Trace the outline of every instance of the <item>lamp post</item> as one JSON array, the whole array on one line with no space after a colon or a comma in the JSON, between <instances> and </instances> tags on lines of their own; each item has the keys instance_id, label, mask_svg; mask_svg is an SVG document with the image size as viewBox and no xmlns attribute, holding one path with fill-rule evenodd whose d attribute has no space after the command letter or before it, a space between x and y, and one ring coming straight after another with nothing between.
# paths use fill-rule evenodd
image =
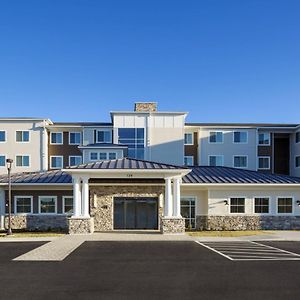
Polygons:
<instances>
[{"instance_id":1,"label":"lamp post","mask_svg":"<svg viewBox=\"0 0 300 300\"><path fill-rule=\"evenodd\" d=\"M11 171L13 160L11 159L6 159L7 168L8 172L8 226L7 235L11 235L12 234L11 223Z\"/></svg>"}]
</instances>

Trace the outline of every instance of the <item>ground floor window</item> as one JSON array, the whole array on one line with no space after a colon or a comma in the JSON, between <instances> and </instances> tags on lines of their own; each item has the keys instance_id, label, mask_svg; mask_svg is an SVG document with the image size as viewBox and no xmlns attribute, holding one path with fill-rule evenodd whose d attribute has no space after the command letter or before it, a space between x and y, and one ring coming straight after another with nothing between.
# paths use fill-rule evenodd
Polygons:
<instances>
[{"instance_id":1,"label":"ground floor window","mask_svg":"<svg viewBox=\"0 0 300 300\"><path fill-rule=\"evenodd\" d=\"M245 213L245 198L230 198L230 213Z\"/></svg>"},{"instance_id":2,"label":"ground floor window","mask_svg":"<svg viewBox=\"0 0 300 300\"><path fill-rule=\"evenodd\" d=\"M255 203L254 204L254 212L257 213L265 213L265 214L269 213L269 198L267 197L258 197L254 199Z\"/></svg>"},{"instance_id":3,"label":"ground floor window","mask_svg":"<svg viewBox=\"0 0 300 300\"><path fill-rule=\"evenodd\" d=\"M73 214L73 197L71 196L64 196L63 199L63 213L70 215Z\"/></svg>"},{"instance_id":4,"label":"ground floor window","mask_svg":"<svg viewBox=\"0 0 300 300\"><path fill-rule=\"evenodd\" d=\"M284 197L279 197L277 203L277 212L280 213L292 213L293 211L293 200L292 198Z\"/></svg>"},{"instance_id":5,"label":"ground floor window","mask_svg":"<svg viewBox=\"0 0 300 300\"><path fill-rule=\"evenodd\" d=\"M39 199L39 213L43 214L53 214L57 213L57 197L55 196L40 196Z\"/></svg>"},{"instance_id":6,"label":"ground floor window","mask_svg":"<svg viewBox=\"0 0 300 300\"><path fill-rule=\"evenodd\" d=\"M194 229L196 225L195 206L195 197L181 197L181 214L184 219L185 217L185 227L188 229Z\"/></svg>"},{"instance_id":7,"label":"ground floor window","mask_svg":"<svg viewBox=\"0 0 300 300\"><path fill-rule=\"evenodd\" d=\"M30 196L15 196L15 213L19 214L20 213L32 213L32 197Z\"/></svg>"}]
</instances>

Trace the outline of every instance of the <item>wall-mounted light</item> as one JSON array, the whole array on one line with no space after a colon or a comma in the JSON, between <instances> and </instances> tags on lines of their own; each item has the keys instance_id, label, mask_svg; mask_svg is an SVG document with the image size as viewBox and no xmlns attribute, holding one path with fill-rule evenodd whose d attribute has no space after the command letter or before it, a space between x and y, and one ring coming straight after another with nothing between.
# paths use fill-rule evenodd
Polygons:
<instances>
[{"instance_id":1,"label":"wall-mounted light","mask_svg":"<svg viewBox=\"0 0 300 300\"><path fill-rule=\"evenodd\" d=\"M300 200L297 200L296 202L299 207L300 205Z\"/></svg>"},{"instance_id":2,"label":"wall-mounted light","mask_svg":"<svg viewBox=\"0 0 300 300\"><path fill-rule=\"evenodd\" d=\"M224 203L227 207L229 205L228 200L224 200Z\"/></svg>"}]
</instances>

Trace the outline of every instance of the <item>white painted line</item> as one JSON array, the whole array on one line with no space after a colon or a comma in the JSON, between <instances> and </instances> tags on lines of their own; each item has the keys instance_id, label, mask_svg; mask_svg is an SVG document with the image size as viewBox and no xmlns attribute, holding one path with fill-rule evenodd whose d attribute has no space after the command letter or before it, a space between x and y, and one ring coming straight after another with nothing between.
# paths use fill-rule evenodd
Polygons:
<instances>
[{"instance_id":1,"label":"white painted line","mask_svg":"<svg viewBox=\"0 0 300 300\"><path fill-rule=\"evenodd\" d=\"M265 247L272 249L277 249L278 251L288 253L294 256L300 257L300 254L297 254L286 250L280 249L272 246L256 243L258 242L250 242L257 245L263 245Z\"/></svg>"},{"instance_id":2,"label":"white painted line","mask_svg":"<svg viewBox=\"0 0 300 300\"><path fill-rule=\"evenodd\" d=\"M234 260L232 258L224 254L223 253L216 250L198 241L195 241L196 243L212 251L217 253L222 256L230 260Z\"/></svg>"}]
</instances>

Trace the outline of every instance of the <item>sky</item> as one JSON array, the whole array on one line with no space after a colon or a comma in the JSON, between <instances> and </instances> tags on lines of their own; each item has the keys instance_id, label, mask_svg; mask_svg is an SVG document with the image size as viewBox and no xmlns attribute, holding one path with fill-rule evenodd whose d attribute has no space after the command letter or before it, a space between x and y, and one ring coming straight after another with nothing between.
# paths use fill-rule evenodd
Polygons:
<instances>
[{"instance_id":1,"label":"sky","mask_svg":"<svg viewBox=\"0 0 300 300\"><path fill-rule=\"evenodd\" d=\"M0 0L0 117L21 116L47 117L55 121L110 121L109 111L133 111L134 101L156 101L160 111L189 111L188 122L269 122L300 123L300 0L294 0L153 0L119 0Z\"/></svg>"}]
</instances>

